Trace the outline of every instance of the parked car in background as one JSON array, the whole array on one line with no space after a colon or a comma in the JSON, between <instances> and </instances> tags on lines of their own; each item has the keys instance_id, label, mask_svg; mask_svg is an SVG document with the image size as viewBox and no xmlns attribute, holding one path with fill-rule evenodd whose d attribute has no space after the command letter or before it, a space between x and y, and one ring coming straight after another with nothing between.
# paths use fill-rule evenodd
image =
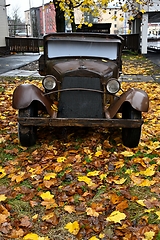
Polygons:
<instances>
[{"instance_id":1,"label":"parked car in background","mask_svg":"<svg viewBox=\"0 0 160 240\"><path fill-rule=\"evenodd\" d=\"M31 84L20 84L15 90L13 94L13 108L18 109L18 134L20 142L23 146L30 146L36 144L36 131L37 127L46 126L52 126L56 127L69 126L89 127L122 128L122 141L125 146L130 147L136 147L139 143L141 132L141 127L143 123L142 112L148 111L149 101L147 94L143 90L135 88L131 88L124 92L121 87L121 83L119 80L122 64L121 59L121 44L123 40L120 36L95 33L83 33L57 33L44 36L44 53L39 60L39 73L44 77L42 81L43 90L35 85Z\"/></svg>"}]
</instances>

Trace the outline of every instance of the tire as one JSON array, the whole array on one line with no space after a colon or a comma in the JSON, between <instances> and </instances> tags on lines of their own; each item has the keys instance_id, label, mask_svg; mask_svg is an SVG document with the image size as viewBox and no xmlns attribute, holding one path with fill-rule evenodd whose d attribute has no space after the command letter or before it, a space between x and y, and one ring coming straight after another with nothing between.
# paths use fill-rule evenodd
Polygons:
<instances>
[{"instance_id":1,"label":"tire","mask_svg":"<svg viewBox=\"0 0 160 240\"><path fill-rule=\"evenodd\" d=\"M137 147L139 143L141 134L141 127L137 127L139 128L122 128L122 141L124 145L125 146L131 148ZM122 118L125 119L142 119L141 112L133 108L130 104L131 103L125 103L123 107L122 114Z\"/></svg>"},{"instance_id":2,"label":"tire","mask_svg":"<svg viewBox=\"0 0 160 240\"><path fill-rule=\"evenodd\" d=\"M36 138L37 128L34 126L24 126L20 124L18 124L18 134L19 140L21 145L27 147L34 145L36 142ZM36 103L30 103L32 104L28 107L23 109L19 109L19 117L37 117L38 113L37 108L35 104Z\"/></svg>"}]
</instances>

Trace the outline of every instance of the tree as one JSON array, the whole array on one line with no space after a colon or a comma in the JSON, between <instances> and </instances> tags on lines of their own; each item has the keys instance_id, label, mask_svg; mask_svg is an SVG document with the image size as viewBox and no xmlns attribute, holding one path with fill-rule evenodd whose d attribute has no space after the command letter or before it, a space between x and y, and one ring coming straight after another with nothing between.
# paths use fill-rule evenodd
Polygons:
<instances>
[{"instance_id":1,"label":"tree","mask_svg":"<svg viewBox=\"0 0 160 240\"><path fill-rule=\"evenodd\" d=\"M19 12L19 7L17 6L15 7L14 7L12 11L11 18L9 18L9 32L10 36L11 36L15 35L14 36L19 32L23 31L24 33L25 29L25 25L21 20Z\"/></svg>"},{"instance_id":2,"label":"tree","mask_svg":"<svg viewBox=\"0 0 160 240\"><path fill-rule=\"evenodd\" d=\"M112 0L61 0L54 0L57 16L57 31L61 30L64 31L64 24L65 18L68 19L69 17L72 27L72 31L76 30L75 26L74 13L74 9L79 7L82 13L82 18L79 27L81 27L82 23L83 23L89 26L92 26L92 22L86 22L84 16L86 13L91 14L93 18L95 17L99 17L101 13L101 11L105 12L107 7L111 4L120 6L120 7L124 13L125 12L129 13L131 21L134 17L134 16L140 12L144 13L145 11L145 6L150 6L152 5L154 0L116 0L118 1ZM122 16L119 20L123 21L123 17ZM59 24L60 26L62 23L63 27L59 28Z\"/></svg>"}]
</instances>

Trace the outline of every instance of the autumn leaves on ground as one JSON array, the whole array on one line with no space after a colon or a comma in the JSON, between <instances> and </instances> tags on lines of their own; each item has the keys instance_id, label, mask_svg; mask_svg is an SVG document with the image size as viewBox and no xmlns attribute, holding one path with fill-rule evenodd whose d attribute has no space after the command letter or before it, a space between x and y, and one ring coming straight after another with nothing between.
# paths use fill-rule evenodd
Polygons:
<instances>
[{"instance_id":1,"label":"autumn leaves on ground","mask_svg":"<svg viewBox=\"0 0 160 240\"><path fill-rule=\"evenodd\" d=\"M160 85L156 83L123 83L121 88L126 89L133 86L143 89L149 94L150 106L149 112L143 114L144 120L142 131L141 142L137 148L131 149L124 147L121 140L121 131L117 129L62 129L41 128L38 132L38 140L36 145L29 148L21 147L18 142L17 131L17 113L11 106L11 99L14 88L20 83L20 79L1 79L0 92L0 141L1 145L0 156L0 239L47 240L51 239L56 240L66 239L99 240L115 239L134 240L138 239L149 240L155 239L160 240L160 127ZM154 68L148 61L144 60L148 68L141 66L144 75L152 72ZM123 71L129 73L129 63L124 63ZM130 70L138 74L138 68L132 65ZM138 61L139 56L133 56ZM32 80L35 85L37 80Z\"/></svg>"}]
</instances>

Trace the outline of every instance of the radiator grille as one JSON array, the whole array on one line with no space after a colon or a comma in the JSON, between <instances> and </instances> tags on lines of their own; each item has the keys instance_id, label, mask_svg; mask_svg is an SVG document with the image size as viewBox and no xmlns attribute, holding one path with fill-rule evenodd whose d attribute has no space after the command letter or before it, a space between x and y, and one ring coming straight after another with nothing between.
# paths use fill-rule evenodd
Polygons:
<instances>
[{"instance_id":1,"label":"radiator grille","mask_svg":"<svg viewBox=\"0 0 160 240\"><path fill-rule=\"evenodd\" d=\"M102 118L103 116L102 97L102 93L92 92L86 91L80 90L82 91L65 91L60 93L59 108L58 113L58 117L65 118ZM62 84L61 89L76 88L80 88L102 90L101 87L100 79L99 78L79 77L65 77L63 80Z\"/></svg>"}]
</instances>

